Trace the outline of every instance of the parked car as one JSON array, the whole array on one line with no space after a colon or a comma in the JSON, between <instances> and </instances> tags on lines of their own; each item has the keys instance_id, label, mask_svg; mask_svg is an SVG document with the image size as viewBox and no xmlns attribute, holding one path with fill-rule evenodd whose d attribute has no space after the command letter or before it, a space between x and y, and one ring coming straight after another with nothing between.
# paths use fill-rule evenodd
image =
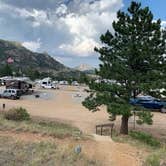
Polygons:
<instances>
[{"instance_id":1,"label":"parked car","mask_svg":"<svg viewBox=\"0 0 166 166\"><path fill-rule=\"evenodd\" d=\"M42 88L47 89L57 89L56 85L52 84L46 84L44 85L43 83Z\"/></svg>"},{"instance_id":2,"label":"parked car","mask_svg":"<svg viewBox=\"0 0 166 166\"><path fill-rule=\"evenodd\" d=\"M79 83L77 81L73 81L72 84L74 86L79 86Z\"/></svg>"},{"instance_id":3,"label":"parked car","mask_svg":"<svg viewBox=\"0 0 166 166\"><path fill-rule=\"evenodd\" d=\"M164 107L166 106L166 102L155 98L151 96L138 96L135 98L130 99L130 104L139 106L143 106L144 108L151 109L155 109L160 110Z\"/></svg>"},{"instance_id":4,"label":"parked car","mask_svg":"<svg viewBox=\"0 0 166 166\"><path fill-rule=\"evenodd\" d=\"M0 97L3 98L14 99L12 100L20 99L20 97L21 95L19 90L15 89L7 89L5 90L0 93Z\"/></svg>"}]
</instances>

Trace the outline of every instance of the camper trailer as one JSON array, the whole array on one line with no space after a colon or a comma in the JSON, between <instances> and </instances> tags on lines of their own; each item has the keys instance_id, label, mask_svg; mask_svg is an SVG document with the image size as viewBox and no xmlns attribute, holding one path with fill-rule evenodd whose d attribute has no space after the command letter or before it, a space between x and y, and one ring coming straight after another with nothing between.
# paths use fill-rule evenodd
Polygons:
<instances>
[{"instance_id":1,"label":"camper trailer","mask_svg":"<svg viewBox=\"0 0 166 166\"><path fill-rule=\"evenodd\" d=\"M6 85L6 81L9 80L10 80L14 77L10 76L3 76L5 77L1 77L0 80L0 85L2 86Z\"/></svg>"},{"instance_id":2,"label":"camper trailer","mask_svg":"<svg viewBox=\"0 0 166 166\"><path fill-rule=\"evenodd\" d=\"M15 80L7 80L6 83L6 89L15 89L20 90L21 93L24 94L28 92L30 88L31 90L32 88L32 84L25 82L27 81Z\"/></svg>"}]
</instances>

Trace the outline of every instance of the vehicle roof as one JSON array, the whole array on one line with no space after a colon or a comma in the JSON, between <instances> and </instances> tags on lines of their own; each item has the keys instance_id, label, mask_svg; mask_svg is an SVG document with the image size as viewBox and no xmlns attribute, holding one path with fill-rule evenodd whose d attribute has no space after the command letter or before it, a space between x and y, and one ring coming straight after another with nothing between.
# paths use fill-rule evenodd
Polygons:
<instances>
[{"instance_id":1,"label":"vehicle roof","mask_svg":"<svg viewBox=\"0 0 166 166\"><path fill-rule=\"evenodd\" d=\"M10 90L19 91L19 89L3 89L6 90Z\"/></svg>"}]
</instances>

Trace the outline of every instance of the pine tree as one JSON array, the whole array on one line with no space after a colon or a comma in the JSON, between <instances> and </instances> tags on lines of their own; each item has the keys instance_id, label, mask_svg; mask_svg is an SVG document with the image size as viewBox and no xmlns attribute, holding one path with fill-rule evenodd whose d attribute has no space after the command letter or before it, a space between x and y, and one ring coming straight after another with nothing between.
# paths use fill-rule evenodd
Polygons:
<instances>
[{"instance_id":1,"label":"pine tree","mask_svg":"<svg viewBox=\"0 0 166 166\"><path fill-rule=\"evenodd\" d=\"M92 81L89 85L91 94L85 100L82 104L90 110L95 111L99 110L101 105L106 105L108 113L114 118L118 115L122 116L121 126L120 133L124 134L128 134L128 120L132 113L133 107L128 103L131 97L135 98L140 92L144 94L152 95L155 97L160 97L161 93L159 89L166 87L165 79L166 77L165 68L166 70L166 60L164 56L166 48L166 34L165 30L161 27L161 23L160 19L156 21L153 20L153 15L148 7L143 8L140 3L132 1L130 6L127 12L119 11L117 13L117 21L114 21L112 25L115 33L112 33L108 30L105 34L101 35L100 39L102 43L102 48L95 48L95 51L101 54L99 58L101 62L99 69L96 73L100 76L101 80L105 79L110 80L115 80L116 82L111 84L106 82L96 83ZM148 115L152 118L151 114L144 113L141 115ZM148 117L143 119L149 119Z\"/></svg>"}]
</instances>

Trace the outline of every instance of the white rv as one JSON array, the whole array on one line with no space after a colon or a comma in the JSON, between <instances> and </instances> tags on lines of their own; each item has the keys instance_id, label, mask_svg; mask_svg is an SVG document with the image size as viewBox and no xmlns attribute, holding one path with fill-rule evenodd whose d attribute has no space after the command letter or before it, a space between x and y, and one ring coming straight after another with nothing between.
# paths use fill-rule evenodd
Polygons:
<instances>
[{"instance_id":1,"label":"white rv","mask_svg":"<svg viewBox=\"0 0 166 166\"><path fill-rule=\"evenodd\" d=\"M51 78L47 77L49 78L44 78L43 81L42 79L40 84L42 88L49 89L56 89L57 88L56 84L52 82Z\"/></svg>"}]
</instances>

